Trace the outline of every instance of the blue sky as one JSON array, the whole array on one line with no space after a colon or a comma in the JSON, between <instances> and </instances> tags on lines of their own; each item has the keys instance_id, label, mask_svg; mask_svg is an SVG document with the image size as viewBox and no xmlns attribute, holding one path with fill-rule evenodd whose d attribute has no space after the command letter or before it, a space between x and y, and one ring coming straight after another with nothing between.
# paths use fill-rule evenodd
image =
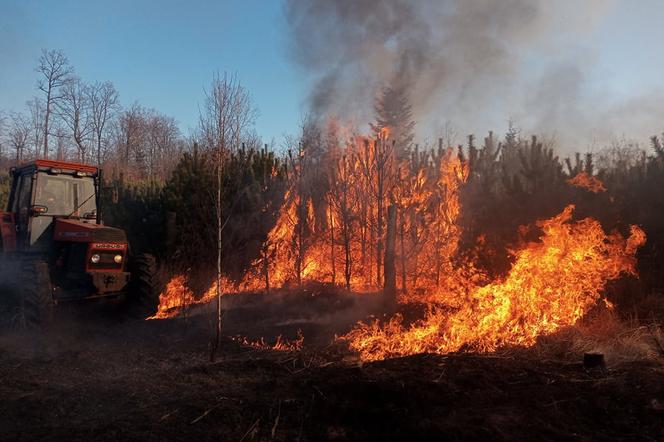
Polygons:
<instances>
[{"instance_id":1,"label":"blue sky","mask_svg":"<svg viewBox=\"0 0 664 442\"><path fill-rule=\"evenodd\" d=\"M203 90L216 71L235 73L250 92L259 113L255 130L269 143L273 138L278 143L285 133L295 133L305 112L309 80L289 57L288 29L281 2L276 0L214 1L193 0L187 1L161 0L72 1L0 0L0 110L11 111L23 110L26 101L37 93L34 66L42 48L63 49L80 77L87 81L112 81L120 93L122 105L128 106L135 101L176 118L184 135L197 123L199 103L203 101ZM664 28L656 24L664 14L664 2L653 0L626 1L592 0L607 5L589 26L589 32L575 32L572 39L580 40L544 49L550 52L573 53L576 60L592 57L592 68L585 71L585 93L600 95L602 99L587 101L612 108L609 118L619 121L625 113L633 115L645 106L655 107L654 101L642 105L643 97L663 96L664 60L660 49L664 36ZM505 127L484 127L485 124L497 125L525 110L516 108L500 108L500 114L471 121L455 121L453 114L449 116L462 130L503 132ZM646 117L637 116L640 121L616 127L616 133L664 131L664 121L650 111ZM536 54L533 63L525 63L523 69L537 70ZM584 109L580 112L592 113L598 109ZM647 137L651 133L630 135ZM631 107L621 104L632 100ZM565 33L564 28L551 31Z\"/></svg>"},{"instance_id":2,"label":"blue sky","mask_svg":"<svg viewBox=\"0 0 664 442\"><path fill-rule=\"evenodd\" d=\"M664 59L661 51L664 34L662 27L652 25L659 15L664 13L664 3L658 0L616 1L587 42L580 42L594 51L598 57L594 80L605 82L614 98L618 99L662 89L664 85Z\"/></svg>"},{"instance_id":3,"label":"blue sky","mask_svg":"<svg viewBox=\"0 0 664 442\"><path fill-rule=\"evenodd\" d=\"M250 92L259 112L256 129L266 141L297 130L303 111L304 83L296 68L289 62L284 19L280 2L253 0L238 2L177 1L133 1L129 0L99 1L22 1L0 0L0 109L21 110L26 100L37 93L34 66L42 48L63 49L80 77L87 81L109 80L114 83L124 106L136 101L176 118L184 134L197 123L199 103L203 100L205 88L215 71L235 73Z\"/></svg>"}]
</instances>

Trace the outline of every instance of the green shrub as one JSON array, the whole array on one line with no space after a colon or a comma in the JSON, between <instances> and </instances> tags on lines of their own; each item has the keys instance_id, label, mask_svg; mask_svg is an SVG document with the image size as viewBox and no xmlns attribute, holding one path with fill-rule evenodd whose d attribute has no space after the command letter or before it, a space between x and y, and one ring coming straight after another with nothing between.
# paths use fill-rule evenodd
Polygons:
<instances>
[{"instance_id":1,"label":"green shrub","mask_svg":"<svg viewBox=\"0 0 664 442\"><path fill-rule=\"evenodd\" d=\"M0 171L0 211L5 211L9 195L10 187L10 180L7 171Z\"/></svg>"}]
</instances>

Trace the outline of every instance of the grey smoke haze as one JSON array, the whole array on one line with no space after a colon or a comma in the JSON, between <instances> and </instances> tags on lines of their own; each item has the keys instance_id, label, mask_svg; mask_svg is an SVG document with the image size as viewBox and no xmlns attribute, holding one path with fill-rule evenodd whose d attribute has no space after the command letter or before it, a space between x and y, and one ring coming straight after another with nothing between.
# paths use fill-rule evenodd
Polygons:
<instances>
[{"instance_id":1,"label":"grey smoke haze","mask_svg":"<svg viewBox=\"0 0 664 442\"><path fill-rule=\"evenodd\" d=\"M613 1L477 0L287 0L285 10L291 33L292 57L312 80L312 88L308 98L310 111L314 117L339 116L361 126L373 118L372 108L377 89L386 84L402 82L408 85L420 139L435 137L444 120L451 120L461 136L473 132L480 136L488 130L503 131L511 118L526 132L555 136L562 151L585 149L591 142L626 133L645 138L664 129L662 114L655 106L654 97L632 97L618 101L610 98L601 84L589 79L596 78L597 54L582 43L613 7Z\"/></svg>"}]
</instances>

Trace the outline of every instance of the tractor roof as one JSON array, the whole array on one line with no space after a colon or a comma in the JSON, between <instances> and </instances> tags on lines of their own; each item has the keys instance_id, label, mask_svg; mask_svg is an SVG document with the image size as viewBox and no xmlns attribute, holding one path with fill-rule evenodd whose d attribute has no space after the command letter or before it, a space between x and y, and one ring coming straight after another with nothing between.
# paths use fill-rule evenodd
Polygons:
<instances>
[{"instance_id":1,"label":"tractor roof","mask_svg":"<svg viewBox=\"0 0 664 442\"><path fill-rule=\"evenodd\" d=\"M24 164L15 169L19 172L25 172L36 169L40 170L59 169L63 171L82 172L92 174L96 174L98 171L97 167L78 163L50 160L34 160L34 161Z\"/></svg>"}]
</instances>

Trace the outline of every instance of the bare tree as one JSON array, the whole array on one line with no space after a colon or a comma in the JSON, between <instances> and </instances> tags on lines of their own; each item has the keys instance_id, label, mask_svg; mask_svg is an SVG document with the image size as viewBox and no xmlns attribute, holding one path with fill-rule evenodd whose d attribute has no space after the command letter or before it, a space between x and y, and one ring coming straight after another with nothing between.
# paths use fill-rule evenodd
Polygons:
<instances>
[{"instance_id":1,"label":"bare tree","mask_svg":"<svg viewBox=\"0 0 664 442\"><path fill-rule=\"evenodd\" d=\"M16 152L16 162L18 163L23 160L25 150L30 133L31 126L29 120L22 113L16 113L11 115L11 125L8 133L9 141Z\"/></svg>"},{"instance_id":2,"label":"bare tree","mask_svg":"<svg viewBox=\"0 0 664 442\"><path fill-rule=\"evenodd\" d=\"M355 172L345 153L336 163L335 167L331 175L330 194L330 200L333 208L338 214L340 225L344 256L344 272L345 286L348 291L351 288L352 264L352 251L351 242L353 209L351 206L353 203L351 195L352 175Z\"/></svg>"},{"instance_id":3,"label":"bare tree","mask_svg":"<svg viewBox=\"0 0 664 442\"><path fill-rule=\"evenodd\" d=\"M69 138L67 134L67 130L63 126L62 124L56 124L53 133L56 138L56 160L63 160L67 157L68 153L68 142Z\"/></svg>"},{"instance_id":4,"label":"bare tree","mask_svg":"<svg viewBox=\"0 0 664 442\"><path fill-rule=\"evenodd\" d=\"M90 115L90 104L88 98L87 86L79 79L73 79L64 86L61 99L57 101L57 112L63 122L69 130L72 138L77 147L80 161L84 163L93 128Z\"/></svg>"},{"instance_id":5,"label":"bare tree","mask_svg":"<svg viewBox=\"0 0 664 442\"><path fill-rule=\"evenodd\" d=\"M365 179L371 190L371 196L375 204L376 238L376 254L375 258L376 270L376 284L380 284L382 277L382 269L383 259L385 206L387 194L392 187L392 182L394 178L393 163L394 143L382 131L375 140L364 140L364 146L359 150L358 160Z\"/></svg>"},{"instance_id":6,"label":"bare tree","mask_svg":"<svg viewBox=\"0 0 664 442\"><path fill-rule=\"evenodd\" d=\"M153 111L148 115L145 127L146 135L146 141L148 153L148 171L150 177L159 176L164 178L174 164L178 157L177 152L179 148L179 139L180 133L175 119Z\"/></svg>"},{"instance_id":7,"label":"bare tree","mask_svg":"<svg viewBox=\"0 0 664 442\"><path fill-rule=\"evenodd\" d=\"M444 147L453 147L458 144L458 140L459 134L457 129L454 125L451 120L445 119L439 131L439 140L443 140Z\"/></svg>"},{"instance_id":8,"label":"bare tree","mask_svg":"<svg viewBox=\"0 0 664 442\"><path fill-rule=\"evenodd\" d=\"M96 146L96 153L97 165L100 166L101 162L102 143L105 137L109 122L117 112L119 110L118 93L111 82L103 82L105 83L96 82L88 87L86 90L87 99L89 104L90 120L91 129L94 135Z\"/></svg>"},{"instance_id":9,"label":"bare tree","mask_svg":"<svg viewBox=\"0 0 664 442\"><path fill-rule=\"evenodd\" d=\"M255 122L256 111L252 104L249 94L236 77L225 74L221 77L215 74L210 89L206 94L206 100L200 116L200 126L201 136L205 143L207 148L219 151L227 150L232 151L239 148L242 139L248 129Z\"/></svg>"},{"instance_id":10,"label":"bare tree","mask_svg":"<svg viewBox=\"0 0 664 442\"><path fill-rule=\"evenodd\" d=\"M37 97L35 97L26 103L26 105L29 111L31 130L31 140L34 151L35 158L39 157L40 150L43 144L45 116L44 102Z\"/></svg>"},{"instance_id":11,"label":"bare tree","mask_svg":"<svg viewBox=\"0 0 664 442\"><path fill-rule=\"evenodd\" d=\"M38 81L38 89L45 93L45 108L43 134L43 156L47 159L49 148L48 141L50 116L55 103L59 100L58 90L69 82L73 74L73 69L70 65L68 60L61 50L47 50L43 49L37 65L36 70L41 76Z\"/></svg>"},{"instance_id":12,"label":"bare tree","mask_svg":"<svg viewBox=\"0 0 664 442\"><path fill-rule=\"evenodd\" d=\"M225 74L221 77L215 74L212 81L210 89L206 94L204 106L200 113L200 126L201 138L205 141L206 147L214 152L215 163L217 174L216 211L217 235L217 266L216 289L217 304L216 315L216 330L215 337L210 346L210 359L214 360L220 339L222 327L222 304L221 300L222 292L221 288L222 276L222 234L224 223L222 215L222 171L229 152L239 147L242 138L254 121L256 112L253 108L249 94L236 77Z\"/></svg>"},{"instance_id":13,"label":"bare tree","mask_svg":"<svg viewBox=\"0 0 664 442\"><path fill-rule=\"evenodd\" d=\"M132 159L132 155L138 166L145 166L145 153L143 153L145 117L145 111L138 103L134 103L129 109L125 109L119 116L116 132L117 147L122 167L126 170L130 169Z\"/></svg>"}]
</instances>

